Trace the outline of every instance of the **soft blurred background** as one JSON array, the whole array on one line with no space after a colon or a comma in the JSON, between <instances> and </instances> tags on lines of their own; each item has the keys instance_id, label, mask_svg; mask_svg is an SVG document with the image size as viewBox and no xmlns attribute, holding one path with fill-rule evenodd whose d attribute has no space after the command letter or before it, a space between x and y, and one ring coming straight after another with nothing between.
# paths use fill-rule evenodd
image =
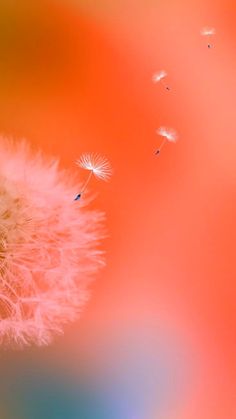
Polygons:
<instances>
[{"instance_id":1,"label":"soft blurred background","mask_svg":"<svg viewBox=\"0 0 236 419\"><path fill-rule=\"evenodd\" d=\"M236 159L236 54L236 7L233 0L107 0L37 0L3 0L0 4L0 130L3 135L28 139L34 147L61 158L61 166L72 169L75 159L86 150L107 155L114 168L114 176L109 184L92 182L90 190L98 195L92 205L106 212L109 237L103 245L106 250L107 266L98 276L92 287L92 297L79 322L67 328L63 337L58 338L50 348L0 352L1 373L0 386L0 419L236 419L235 387L236 383L236 285L235 243L236 237L235 208ZM160 142L154 131L161 125L171 126L179 132L178 144L167 144L158 158L154 153ZM161 85L152 83L153 72L166 69L171 92L167 92ZM200 31L203 26L215 26L214 46L210 51Z\"/></svg>"}]
</instances>

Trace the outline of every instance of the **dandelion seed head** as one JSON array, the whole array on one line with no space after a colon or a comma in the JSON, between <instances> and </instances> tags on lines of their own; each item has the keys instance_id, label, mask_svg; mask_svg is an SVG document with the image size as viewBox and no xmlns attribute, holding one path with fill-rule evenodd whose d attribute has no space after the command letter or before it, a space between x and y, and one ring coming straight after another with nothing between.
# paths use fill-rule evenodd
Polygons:
<instances>
[{"instance_id":1,"label":"dandelion seed head","mask_svg":"<svg viewBox=\"0 0 236 419\"><path fill-rule=\"evenodd\" d=\"M97 178L102 180L107 181L109 180L112 174L112 168L110 163L107 159L103 157L98 154L94 154L84 153L86 154L82 154L80 158L76 161L76 164L80 167L84 169L92 172Z\"/></svg>"},{"instance_id":2,"label":"dandelion seed head","mask_svg":"<svg viewBox=\"0 0 236 419\"><path fill-rule=\"evenodd\" d=\"M153 75L152 80L155 84L156 83L160 81L167 76L167 74L165 70L162 70L158 72Z\"/></svg>"},{"instance_id":3,"label":"dandelion seed head","mask_svg":"<svg viewBox=\"0 0 236 419\"><path fill-rule=\"evenodd\" d=\"M215 34L216 32L215 28L211 28L206 27L202 28L201 33L201 35L206 36L211 36Z\"/></svg>"},{"instance_id":4,"label":"dandelion seed head","mask_svg":"<svg viewBox=\"0 0 236 419\"><path fill-rule=\"evenodd\" d=\"M176 142L178 138L178 135L176 131L171 128L161 127L157 130L157 134L164 137L169 141L172 142Z\"/></svg>"},{"instance_id":5,"label":"dandelion seed head","mask_svg":"<svg viewBox=\"0 0 236 419\"><path fill-rule=\"evenodd\" d=\"M101 251L96 247L101 237L101 227L103 223L103 214L75 205L71 198L75 193L77 185L68 173L59 169L57 161L48 159L40 153L33 153L25 142L14 143L1 137L0 142L0 344L8 346L47 345L52 341L55 335L63 333L64 325L78 317L88 298L88 285L97 269L103 262Z\"/></svg>"}]
</instances>

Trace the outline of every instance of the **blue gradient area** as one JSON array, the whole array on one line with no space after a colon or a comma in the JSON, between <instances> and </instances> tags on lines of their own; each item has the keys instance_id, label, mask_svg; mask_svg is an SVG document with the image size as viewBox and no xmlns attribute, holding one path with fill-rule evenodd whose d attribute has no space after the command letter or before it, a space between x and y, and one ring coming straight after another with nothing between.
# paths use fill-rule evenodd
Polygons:
<instances>
[{"instance_id":1,"label":"blue gradient area","mask_svg":"<svg viewBox=\"0 0 236 419\"><path fill-rule=\"evenodd\" d=\"M45 371L44 369L33 368L29 370L25 365L23 370L18 370L5 384L5 389L1 396L11 406L11 410L18 413L11 413L10 419L111 419L113 416L106 398L91 382L78 382L70 376L49 368Z\"/></svg>"},{"instance_id":2,"label":"blue gradient area","mask_svg":"<svg viewBox=\"0 0 236 419\"><path fill-rule=\"evenodd\" d=\"M51 371L51 374L40 373L37 375L32 374L28 376L21 377L20 381L11 386L14 391L14 416L10 419L99 419L111 419L111 414L99 395L92 389L88 389L84 386L74 382L71 380L70 384L63 376L59 376Z\"/></svg>"},{"instance_id":3,"label":"blue gradient area","mask_svg":"<svg viewBox=\"0 0 236 419\"><path fill-rule=\"evenodd\" d=\"M186 372L189 368L186 355L181 348L176 340L170 340L163 337L157 342L143 332L139 335L124 337L103 348L104 357L99 369L94 374L86 376L78 373L78 379L72 378L68 372L39 365L24 366L22 370L13 374L8 383L8 394L14 395L13 400L11 419L146 419L152 416L154 410L157 419L161 418L171 409L175 408L183 399L188 382Z\"/></svg>"},{"instance_id":4,"label":"blue gradient area","mask_svg":"<svg viewBox=\"0 0 236 419\"><path fill-rule=\"evenodd\" d=\"M115 343L114 349L109 351L114 354L107 358L104 367L106 380L100 382L99 387L103 389L106 396L113 407L113 411L119 412L118 418L127 419L145 419L152 416L154 411L156 415L161 418L170 410L179 405L185 396L186 387L189 384L191 375L189 366L188 357L183 347L176 337L169 337L163 334L159 339L153 339L154 334L143 331L127 338Z\"/></svg>"}]
</instances>

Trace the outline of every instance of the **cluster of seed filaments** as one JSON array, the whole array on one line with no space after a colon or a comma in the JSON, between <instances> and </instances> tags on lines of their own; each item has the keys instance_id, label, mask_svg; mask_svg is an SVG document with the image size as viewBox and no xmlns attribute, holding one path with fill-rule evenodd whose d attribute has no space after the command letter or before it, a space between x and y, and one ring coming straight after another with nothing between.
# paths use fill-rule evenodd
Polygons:
<instances>
[{"instance_id":1,"label":"cluster of seed filaments","mask_svg":"<svg viewBox=\"0 0 236 419\"><path fill-rule=\"evenodd\" d=\"M14 267L16 262L15 255L17 259L17 248L20 252L20 246L24 243L26 233L29 240L30 236L31 220L24 212L24 207L26 206L20 197L16 197L12 198L3 187L0 191L0 199L3 198L0 204L0 321L11 319L14 319L15 321L25 319L30 315L29 310L23 302L22 296L24 292L23 285L24 281L22 281L22 290L20 286L20 281L16 281L14 278Z\"/></svg>"}]
</instances>

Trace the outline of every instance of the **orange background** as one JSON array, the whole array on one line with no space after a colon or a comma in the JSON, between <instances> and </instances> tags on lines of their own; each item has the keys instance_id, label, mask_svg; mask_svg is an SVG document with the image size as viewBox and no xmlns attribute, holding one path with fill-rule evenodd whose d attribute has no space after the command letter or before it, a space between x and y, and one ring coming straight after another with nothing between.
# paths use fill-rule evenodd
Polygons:
<instances>
[{"instance_id":1,"label":"orange background","mask_svg":"<svg viewBox=\"0 0 236 419\"><path fill-rule=\"evenodd\" d=\"M107 252L107 265L94 284L92 297L79 323L67 330L64 339L59 339L48 352L49 359L57 354L60 362L68 352L74 364L84 358L90 367L94 361L94 348L108 347L108 342L147 330L152 334L177 335L182 345L191 355L191 366L194 370L191 389L182 396L181 403L168 414L168 418L234 419L236 410L235 399L236 373L235 354L236 346L235 319L236 276L235 251L236 225L234 217L236 205L235 188L236 126L235 122L236 72L236 8L233 1L192 0L154 1L100 1L95 5L88 1L54 1L24 2L9 1L0 6L0 128L3 134L18 138L25 137L36 147L40 147L47 153L60 156L62 166L72 168L75 160L84 151L98 152L107 156L114 166L114 176L109 184L92 182L91 190L99 193L92 205L106 211L109 236L104 245ZM154 131L161 125L171 126L178 131L180 138L177 144L167 144L159 157L153 155L160 142ZM154 85L151 79L154 71L166 69L171 92L166 92L160 84ZM214 48L209 51L199 30L204 26L215 26ZM153 419L157 418L153 407Z\"/></svg>"}]
</instances>

